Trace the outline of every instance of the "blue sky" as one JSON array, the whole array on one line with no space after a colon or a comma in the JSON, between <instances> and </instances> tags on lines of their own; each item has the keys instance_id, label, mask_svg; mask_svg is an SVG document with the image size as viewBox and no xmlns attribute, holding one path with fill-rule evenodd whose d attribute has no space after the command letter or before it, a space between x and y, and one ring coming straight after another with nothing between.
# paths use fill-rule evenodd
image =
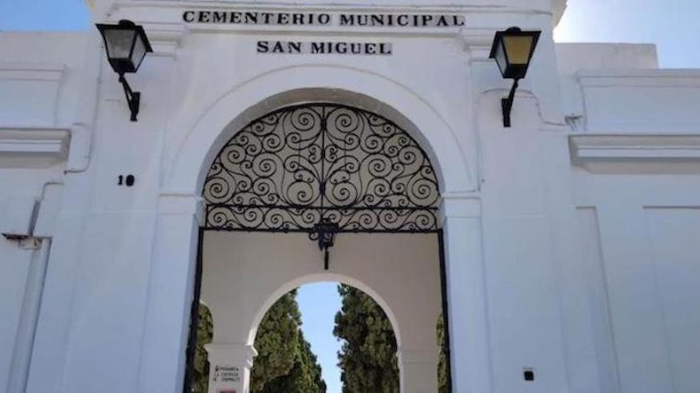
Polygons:
<instances>
[{"instance_id":1,"label":"blue sky","mask_svg":"<svg viewBox=\"0 0 700 393\"><path fill-rule=\"evenodd\" d=\"M87 30L90 25L90 17L83 0L0 0L0 30L34 30L39 31L68 30Z\"/></svg>"},{"instance_id":2,"label":"blue sky","mask_svg":"<svg viewBox=\"0 0 700 393\"><path fill-rule=\"evenodd\" d=\"M322 366L324 379L328 387L327 393L341 393L340 369L336 366L338 362L337 354L341 346L339 341L332 335L335 315L341 307L341 300L337 290L338 283L318 283L305 285L299 289L297 297L302 317L304 335L310 343L314 352L318 357L319 362Z\"/></svg>"},{"instance_id":3,"label":"blue sky","mask_svg":"<svg viewBox=\"0 0 700 393\"><path fill-rule=\"evenodd\" d=\"M695 0L569 0L569 8L555 35L556 40L563 42L612 42L657 43L662 68L700 68L700 48L697 44L700 36L700 4ZM332 334L335 314L341 305L335 283L323 283L302 287L297 296L303 316L303 329L324 369L324 377L329 387L328 393L340 393L340 373L336 366L339 344ZM82 0L0 0L0 30L87 30L91 28L88 13Z\"/></svg>"},{"instance_id":4,"label":"blue sky","mask_svg":"<svg viewBox=\"0 0 700 393\"><path fill-rule=\"evenodd\" d=\"M568 10L555 34L555 40L562 42L614 42L657 43L661 68L700 68L700 51L698 47L698 37L700 37L700 2L696 0L569 0Z\"/></svg>"},{"instance_id":5,"label":"blue sky","mask_svg":"<svg viewBox=\"0 0 700 393\"><path fill-rule=\"evenodd\" d=\"M700 5L697 0L569 0L569 8L555 36L558 41L615 42L634 42L657 43L662 67L673 68L700 68L700 51L697 44L700 33ZM87 30L90 26L89 17L82 0L0 0L0 30Z\"/></svg>"}]
</instances>

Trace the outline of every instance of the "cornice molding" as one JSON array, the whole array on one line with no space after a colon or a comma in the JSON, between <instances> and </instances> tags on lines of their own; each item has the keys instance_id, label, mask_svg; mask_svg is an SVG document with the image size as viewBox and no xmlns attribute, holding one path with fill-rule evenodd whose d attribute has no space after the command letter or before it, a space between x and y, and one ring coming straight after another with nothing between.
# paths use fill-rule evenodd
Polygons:
<instances>
[{"instance_id":1,"label":"cornice molding","mask_svg":"<svg viewBox=\"0 0 700 393\"><path fill-rule=\"evenodd\" d=\"M269 25L253 26L249 25L245 26L222 24L181 24L181 12L188 9L207 10L227 10L285 12L293 11L341 13L345 12L360 13L416 13L495 14L549 15L556 18L552 11L546 7L531 7L514 4L510 5L484 5L474 4L464 5L456 4L436 5L427 2L420 4L370 4L354 1L332 2L311 2L307 4L301 2L267 1L252 2L248 1L143 1L116 1L103 16L109 21L114 21L124 18L131 19L144 25L151 39L155 27L159 25L164 26L167 31L165 41L173 40L172 33L181 28L182 33L175 33L178 41L189 32L196 33L237 33L316 34L320 33L365 36L414 36L457 37L470 47L490 47L493 39L493 32L504 27L484 28L467 28L467 35L462 34L459 28L443 28L409 27L398 29L381 27L361 28L330 26L308 26L300 27ZM151 20L137 20L140 14L148 14ZM484 32L484 36L473 36L471 32Z\"/></svg>"},{"instance_id":2,"label":"cornice molding","mask_svg":"<svg viewBox=\"0 0 700 393\"><path fill-rule=\"evenodd\" d=\"M700 70L691 70L675 69L673 70L590 70L578 71L575 75L575 77L583 87L613 87L618 86L637 87L661 87L696 88L700 87Z\"/></svg>"},{"instance_id":3,"label":"cornice molding","mask_svg":"<svg viewBox=\"0 0 700 393\"><path fill-rule=\"evenodd\" d=\"M177 49L181 46L182 42L189 32L188 26L182 23L147 22L143 22L144 29L146 30L150 42L154 50L154 56L160 56L171 57L175 56Z\"/></svg>"},{"instance_id":4,"label":"cornice molding","mask_svg":"<svg viewBox=\"0 0 700 393\"><path fill-rule=\"evenodd\" d=\"M584 135L569 135L569 141L572 164L585 169L593 173L605 173L672 174L700 173L700 134L694 135L689 134L679 135L649 134L588 134Z\"/></svg>"},{"instance_id":5,"label":"cornice molding","mask_svg":"<svg viewBox=\"0 0 700 393\"><path fill-rule=\"evenodd\" d=\"M67 68L65 64L57 63L44 63L22 62L4 62L0 61L0 80L24 80L47 81L57 82L62 80Z\"/></svg>"},{"instance_id":6,"label":"cornice molding","mask_svg":"<svg viewBox=\"0 0 700 393\"><path fill-rule=\"evenodd\" d=\"M379 1L368 4L366 1L357 0L335 1L330 0L325 2L317 1L306 2L302 0L290 1L252 1L230 0L219 1L185 0L164 1L142 0L116 0L108 10L108 14L126 8L158 8L163 9L172 8L181 9L186 8L209 9L276 10L296 10L341 12L345 11L360 12L453 12L476 13L521 13L553 15L556 19L564 10L555 4L555 9L551 9L544 1L540 6L524 6L520 4L494 4L490 1L479 4L459 4L455 2L445 2L445 4L436 4L432 1L428 0L389 4L383 4ZM554 3L560 3L566 0L550 0Z\"/></svg>"},{"instance_id":7,"label":"cornice molding","mask_svg":"<svg viewBox=\"0 0 700 393\"><path fill-rule=\"evenodd\" d=\"M70 133L69 128L47 127L0 127L0 168L44 168L67 159L69 147Z\"/></svg>"}]
</instances>

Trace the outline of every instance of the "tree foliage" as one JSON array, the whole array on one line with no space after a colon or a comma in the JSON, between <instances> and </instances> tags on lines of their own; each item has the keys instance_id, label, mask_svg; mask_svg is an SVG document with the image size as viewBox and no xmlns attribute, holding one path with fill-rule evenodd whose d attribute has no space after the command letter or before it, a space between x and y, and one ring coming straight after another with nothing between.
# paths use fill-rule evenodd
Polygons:
<instances>
[{"instance_id":1,"label":"tree foliage","mask_svg":"<svg viewBox=\"0 0 700 393\"><path fill-rule=\"evenodd\" d=\"M213 320L209 308L200 303L199 308L199 323L197 327L197 337L194 364L194 373L192 391L198 393L204 393L208 392L209 367L208 355L204 345L211 343L213 335Z\"/></svg>"},{"instance_id":2,"label":"tree foliage","mask_svg":"<svg viewBox=\"0 0 700 393\"><path fill-rule=\"evenodd\" d=\"M251 374L251 393L262 392L266 384L272 380L289 374L293 367L299 351L299 339L301 320L301 315L296 300L296 290L281 297L268 311L259 326L254 345L258 352Z\"/></svg>"},{"instance_id":3,"label":"tree foliage","mask_svg":"<svg viewBox=\"0 0 700 393\"><path fill-rule=\"evenodd\" d=\"M396 353L397 347L394 331L388 318L379 305L369 296L357 289L344 285L339 285L339 292L342 298L342 309L336 314L334 334L344 342L339 355L339 365L342 371L343 393L395 393L399 391L400 378ZM449 374L443 317L439 316L436 329L437 342L440 347L438 370L438 393L449 393Z\"/></svg>"},{"instance_id":4,"label":"tree foliage","mask_svg":"<svg viewBox=\"0 0 700 393\"><path fill-rule=\"evenodd\" d=\"M450 393L449 380L449 364L447 360L447 356L448 350L445 338L445 330L444 319L442 315L439 316L437 326L437 339L440 349L438 367L438 393Z\"/></svg>"},{"instance_id":5,"label":"tree foliage","mask_svg":"<svg viewBox=\"0 0 700 393\"><path fill-rule=\"evenodd\" d=\"M342 348L338 355L339 359L339 365L342 371L343 393L399 393L399 373L397 355L397 343L391 323L382 309L373 299L358 289L344 285L339 285L338 290L342 298L342 309L336 314L335 321L334 335L343 341Z\"/></svg>"},{"instance_id":6,"label":"tree foliage","mask_svg":"<svg viewBox=\"0 0 700 393\"><path fill-rule=\"evenodd\" d=\"M258 352L251 374L250 392L255 393L325 393L326 385L322 378L321 367L301 331L301 316L296 299L296 291L292 291L281 298L269 309L259 326L254 345ZM213 321L208 309L201 305L199 309L200 316L195 357L195 375L192 392L206 393L208 388L209 366L204 345L211 342L213 331Z\"/></svg>"},{"instance_id":7,"label":"tree foliage","mask_svg":"<svg viewBox=\"0 0 700 393\"><path fill-rule=\"evenodd\" d=\"M298 340L299 346L292 368L287 374L278 377L267 382L263 387L261 393L326 393L326 385L321 374L321 366L318 364L316 356L312 353L310 345L305 339L301 331Z\"/></svg>"}]
</instances>

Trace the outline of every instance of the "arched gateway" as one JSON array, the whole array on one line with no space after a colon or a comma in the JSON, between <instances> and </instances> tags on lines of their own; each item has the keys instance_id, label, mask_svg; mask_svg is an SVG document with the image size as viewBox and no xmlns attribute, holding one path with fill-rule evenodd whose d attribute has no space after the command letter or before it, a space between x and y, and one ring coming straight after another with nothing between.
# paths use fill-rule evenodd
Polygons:
<instances>
[{"instance_id":1,"label":"arched gateway","mask_svg":"<svg viewBox=\"0 0 700 393\"><path fill-rule=\"evenodd\" d=\"M252 345L255 325L280 289L290 285L322 279L330 267L329 249L335 245L337 234L348 234L338 249L338 265L327 276L340 275L376 292L398 331L405 333L399 348L402 359L402 390L429 393L436 382L436 376L424 377L426 367L436 374L435 316L440 310L446 315L444 299L444 283L439 218L440 191L436 173L426 153L408 133L389 119L365 110L335 103L306 103L276 110L247 124L225 144L211 164L202 190L206 209L203 231L212 233L204 239L200 252L200 277L196 297L197 304L203 285L202 299L207 301L213 311L215 335L210 357L229 363L242 356L250 360L239 367L242 383L230 385L245 392L247 388L247 370L255 352ZM309 266L309 250L299 243L301 235L308 237L324 252L324 271L317 265ZM248 285L260 294L260 301L252 294L243 301L229 289L237 285L240 291ZM427 388L410 383L406 373L416 374L415 379L428 379ZM421 240L399 235L419 233L434 235ZM289 250L278 254L265 245L272 241L281 249ZM244 266L249 277L244 281L236 270ZM191 362L195 335L191 334L189 357ZM217 335L217 322L227 331ZM218 269L215 274L206 274L207 269ZM205 272L203 281L201 271L202 257ZM423 301L425 310L416 312ZM407 384L414 386L412 391L404 389ZM289 263L281 267L279 258ZM354 252L363 247L367 252Z\"/></svg>"}]
</instances>

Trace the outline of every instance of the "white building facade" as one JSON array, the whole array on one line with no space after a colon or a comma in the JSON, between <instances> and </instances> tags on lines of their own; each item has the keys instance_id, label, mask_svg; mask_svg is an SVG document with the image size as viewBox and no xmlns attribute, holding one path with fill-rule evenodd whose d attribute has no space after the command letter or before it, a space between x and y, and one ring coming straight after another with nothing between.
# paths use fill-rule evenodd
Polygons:
<instances>
[{"instance_id":1,"label":"white building facade","mask_svg":"<svg viewBox=\"0 0 700 393\"><path fill-rule=\"evenodd\" d=\"M442 311L448 316L452 391L458 393L559 392L579 393L692 393L700 391L700 148L700 70L659 70L653 45L555 44L551 34L566 7L566 0L354 1L94 1L92 12L95 23L114 23L125 18L143 26L154 50L127 80L142 95L138 120L134 122L97 30L83 33L0 33L0 233L0 390L8 392L181 392L185 386L192 303L201 300L211 307L216 327L209 359L228 373L225 380L212 380L211 391L247 393L247 371L254 360L254 331L267 308L282 294L304 283L333 280L352 284L373 296L388 314L398 335L402 393L436 392L434 324ZM206 186L222 150L250 129L295 108L320 108L322 127L336 108L406 137L435 179L434 221L425 230L351 231L337 234L326 270L323 254L305 233L214 230ZM513 26L543 31L532 64L516 95L510 129L503 126L501 100L511 88L489 56L494 33Z\"/></svg>"}]
</instances>

